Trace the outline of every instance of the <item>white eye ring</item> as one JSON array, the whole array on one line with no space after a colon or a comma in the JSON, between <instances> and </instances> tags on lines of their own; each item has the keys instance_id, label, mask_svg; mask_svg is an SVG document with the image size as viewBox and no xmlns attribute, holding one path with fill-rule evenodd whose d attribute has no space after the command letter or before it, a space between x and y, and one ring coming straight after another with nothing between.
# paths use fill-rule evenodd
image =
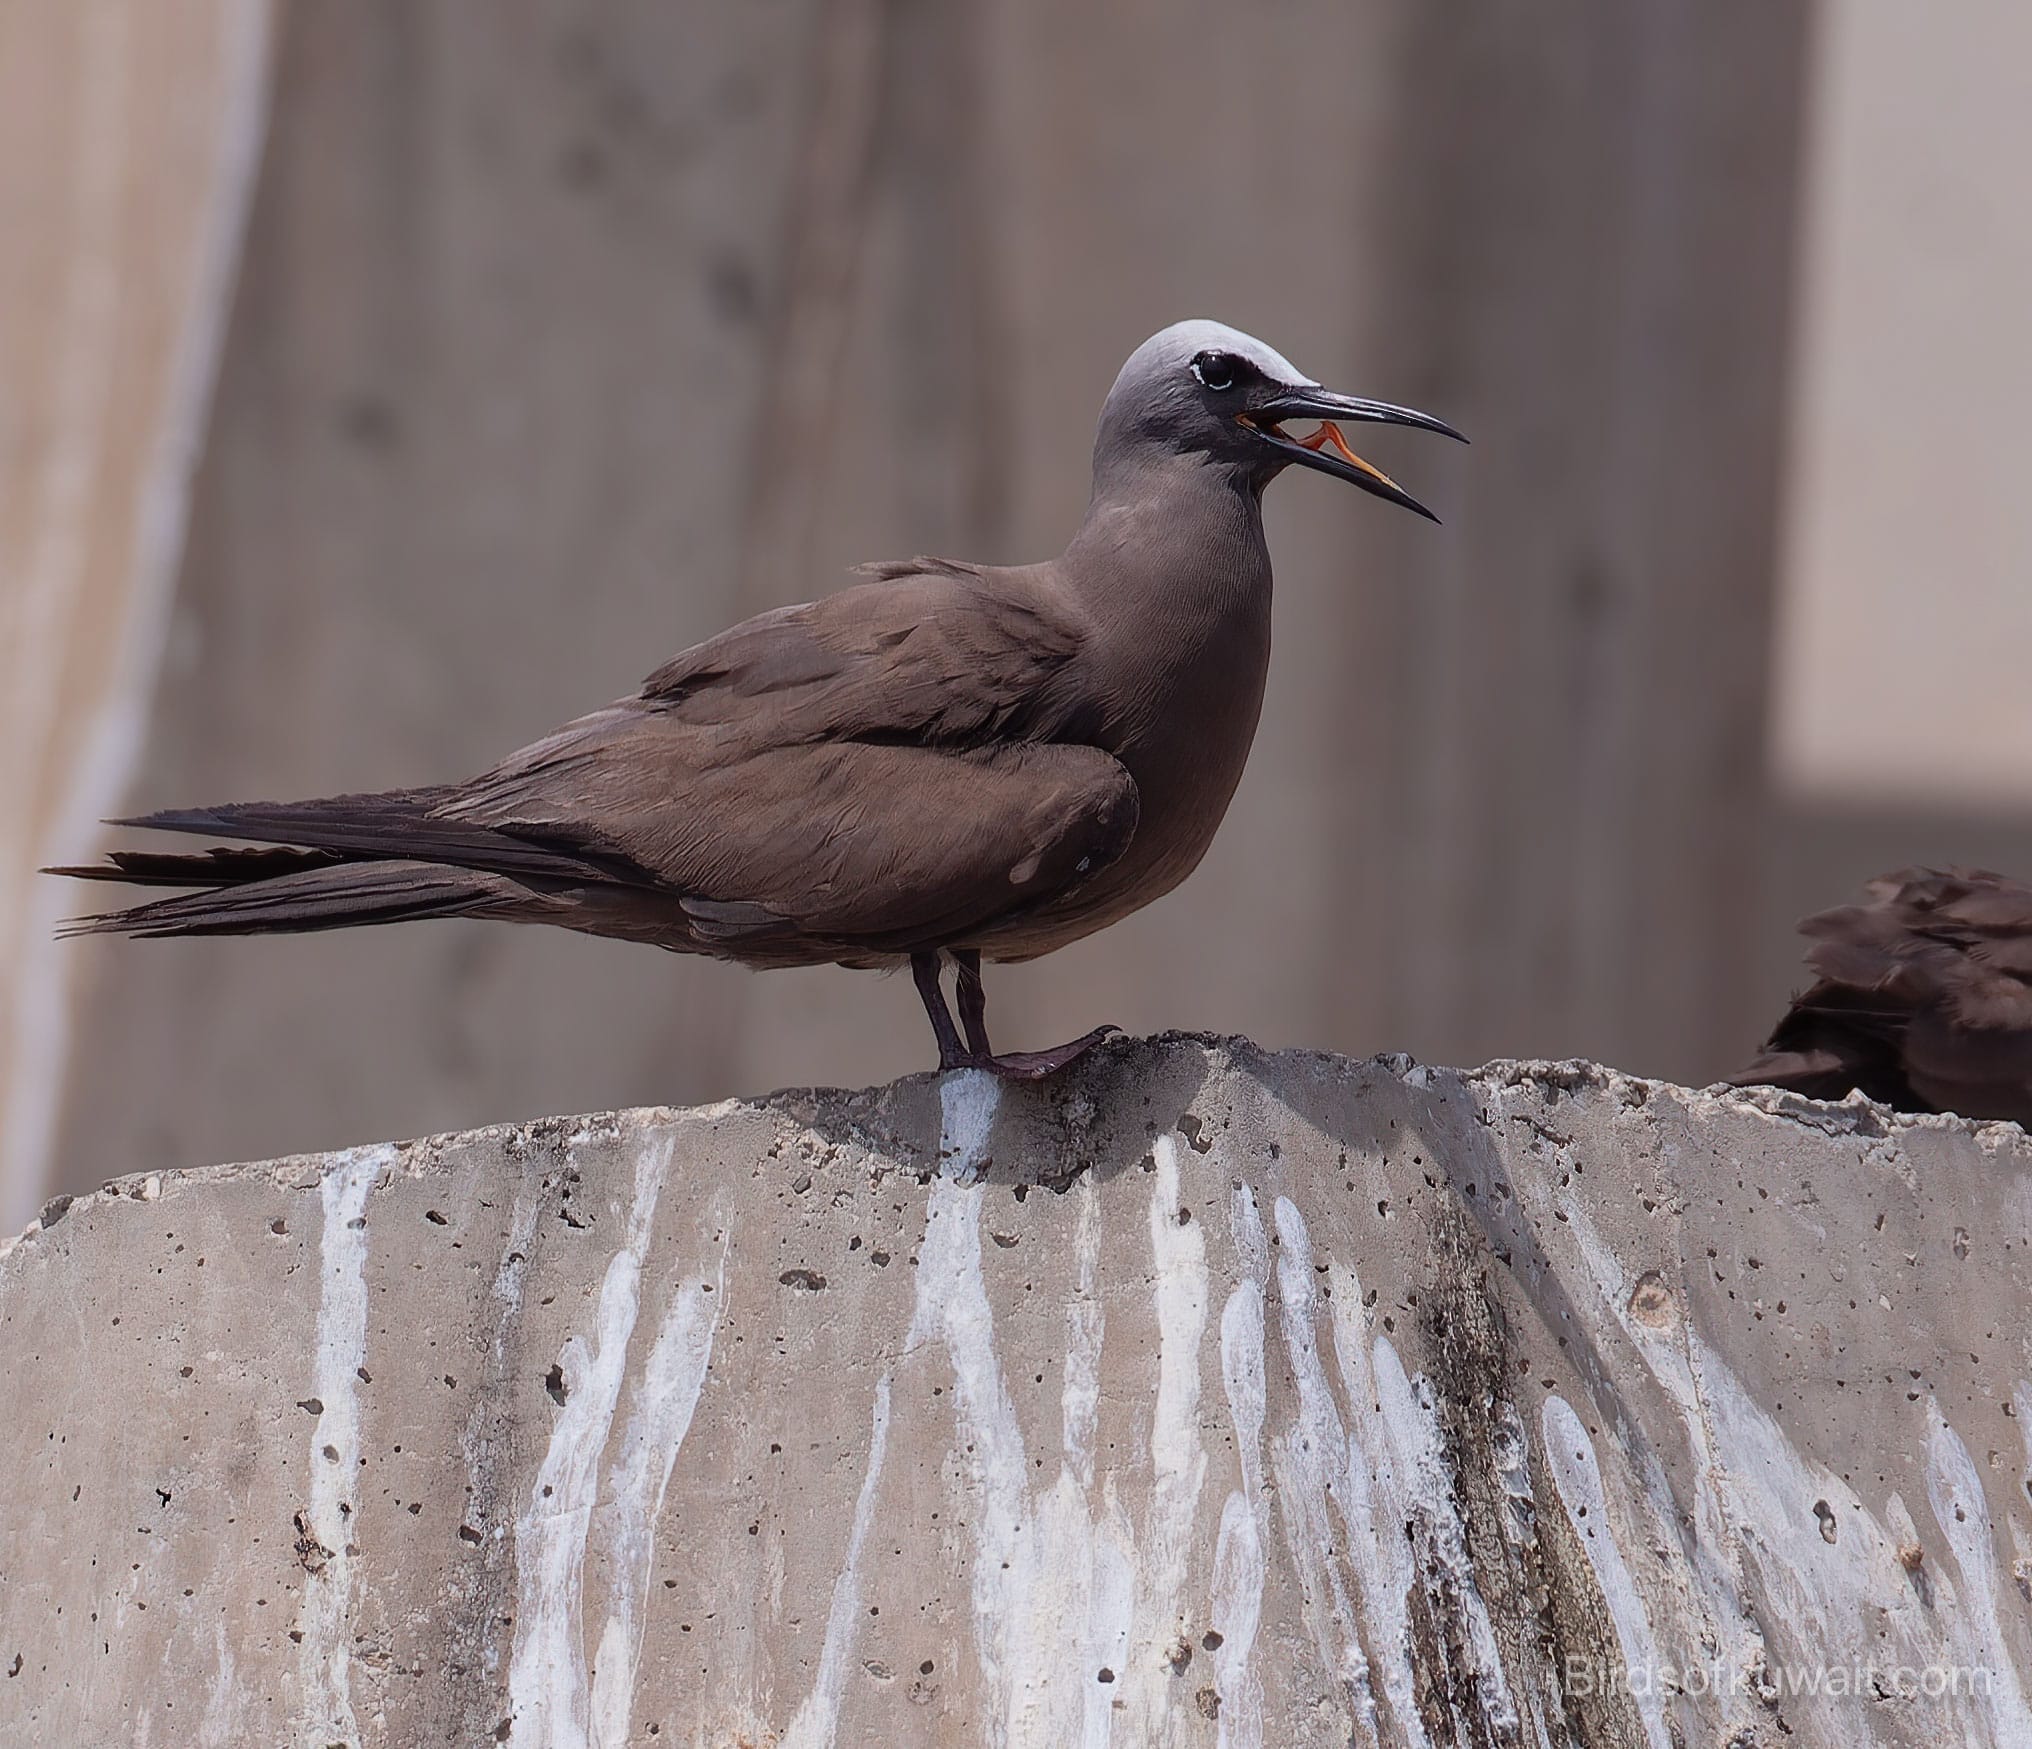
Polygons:
<instances>
[{"instance_id":1,"label":"white eye ring","mask_svg":"<svg viewBox=\"0 0 2032 1749\"><path fill-rule=\"evenodd\" d=\"M1227 373L1218 381L1210 380L1204 365L1209 355L1202 354L1194 357L1189 367L1195 379L1212 392L1222 392L1233 387L1236 379L1232 361L1224 356L1220 360Z\"/></svg>"}]
</instances>

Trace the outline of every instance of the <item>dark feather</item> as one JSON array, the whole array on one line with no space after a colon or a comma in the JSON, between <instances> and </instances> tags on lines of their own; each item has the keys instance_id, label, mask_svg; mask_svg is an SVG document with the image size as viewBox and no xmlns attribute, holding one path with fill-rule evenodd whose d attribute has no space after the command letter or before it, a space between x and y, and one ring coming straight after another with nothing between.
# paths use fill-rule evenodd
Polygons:
<instances>
[{"instance_id":1,"label":"dark feather","mask_svg":"<svg viewBox=\"0 0 2032 1749\"><path fill-rule=\"evenodd\" d=\"M923 948L970 940L1086 894L1124 855L1141 817L1138 786L1111 753L1081 742L1068 666L1085 636L1064 597L1037 574L916 560L822 601L763 614L679 655L639 693L565 725L468 782L429 788L157 812L121 824L293 847L181 857L122 851L85 877L215 888L210 894L85 922L82 932L238 933L471 912L476 890L492 915L571 927L764 965L879 964ZM372 888L369 870L429 864L486 877L478 889L406 875L391 888ZM315 872L361 876L310 889L266 893Z\"/></svg>"},{"instance_id":2,"label":"dark feather","mask_svg":"<svg viewBox=\"0 0 2032 1749\"><path fill-rule=\"evenodd\" d=\"M119 933L139 938L311 932L331 928L436 917L484 915L501 895L500 883L475 872L410 863L382 862L369 864L344 864L150 902L116 913L72 920L61 927L63 937Z\"/></svg>"},{"instance_id":3,"label":"dark feather","mask_svg":"<svg viewBox=\"0 0 2032 1749\"><path fill-rule=\"evenodd\" d=\"M440 789L348 795L286 803L254 802L158 812L110 823L118 826L204 834L271 844L302 845L355 860L400 859L550 878L628 878L624 858L590 855L579 849L449 816L437 810L454 791Z\"/></svg>"},{"instance_id":4,"label":"dark feather","mask_svg":"<svg viewBox=\"0 0 2032 1749\"><path fill-rule=\"evenodd\" d=\"M1795 998L1756 1060L1731 1079L1742 1085L1780 1085L1816 1097L1837 1098L1855 1090L1905 1111L1951 1111L1976 1118L2008 1118L2032 1126L2032 886L1988 871L1914 868L1869 882L1870 902L1824 912L1802 922L1817 983Z\"/></svg>"},{"instance_id":5,"label":"dark feather","mask_svg":"<svg viewBox=\"0 0 2032 1749\"><path fill-rule=\"evenodd\" d=\"M281 848L216 847L202 852L187 854L114 850L103 864L47 867L39 872L78 879L146 886L193 887L229 886L265 880L331 865L344 859L334 851Z\"/></svg>"}]
</instances>

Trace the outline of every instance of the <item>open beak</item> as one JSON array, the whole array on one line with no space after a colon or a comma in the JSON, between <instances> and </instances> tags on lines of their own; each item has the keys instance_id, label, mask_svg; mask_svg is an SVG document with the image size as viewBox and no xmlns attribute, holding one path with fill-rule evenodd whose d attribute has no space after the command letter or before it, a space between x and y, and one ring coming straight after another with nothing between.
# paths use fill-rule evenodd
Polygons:
<instances>
[{"instance_id":1,"label":"open beak","mask_svg":"<svg viewBox=\"0 0 2032 1749\"><path fill-rule=\"evenodd\" d=\"M1384 423L1415 427L1466 442L1464 435L1440 419L1409 408L1340 394L1313 385L1284 390L1270 401L1236 417L1238 421L1292 461L1338 477L1436 522L1440 519L1395 482L1352 450L1339 428L1339 421ZM1308 438L1293 438L1280 428L1286 420L1320 420L1319 429Z\"/></svg>"}]
</instances>

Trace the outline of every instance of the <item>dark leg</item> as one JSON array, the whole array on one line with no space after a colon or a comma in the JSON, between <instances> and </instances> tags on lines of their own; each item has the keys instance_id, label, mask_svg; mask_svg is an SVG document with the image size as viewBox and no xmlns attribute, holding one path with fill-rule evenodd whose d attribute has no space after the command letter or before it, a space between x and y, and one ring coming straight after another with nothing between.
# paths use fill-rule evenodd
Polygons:
<instances>
[{"instance_id":1,"label":"dark leg","mask_svg":"<svg viewBox=\"0 0 2032 1749\"><path fill-rule=\"evenodd\" d=\"M958 1006L973 1064L1009 1079L1041 1079L1067 1066L1116 1029L1105 1025L1067 1044L1044 1051L993 1054L984 1020L986 1003L978 950L955 950L951 953L958 969L957 982Z\"/></svg>"},{"instance_id":2,"label":"dark leg","mask_svg":"<svg viewBox=\"0 0 2032 1749\"><path fill-rule=\"evenodd\" d=\"M956 987L960 1020L968 1048L977 1059L988 1059L994 1056L985 1025L986 1001L978 950L956 950L951 953L957 967Z\"/></svg>"},{"instance_id":3,"label":"dark leg","mask_svg":"<svg viewBox=\"0 0 2032 1749\"><path fill-rule=\"evenodd\" d=\"M973 1060L963 1047L940 986L940 962L937 952L913 953L911 960L914 982L924 1005L939 1047L941 1071L972 1066Z\"/></svg>"}]
</instances>

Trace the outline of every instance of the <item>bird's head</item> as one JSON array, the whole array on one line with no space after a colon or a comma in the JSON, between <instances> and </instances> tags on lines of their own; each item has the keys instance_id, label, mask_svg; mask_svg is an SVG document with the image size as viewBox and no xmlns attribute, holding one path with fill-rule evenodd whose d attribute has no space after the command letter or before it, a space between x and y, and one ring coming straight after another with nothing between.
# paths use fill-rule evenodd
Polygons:
<instances>
[{"instance_id":1,"label":"bird's head","mask_svg":"<svg viewBox=\"0 0 2032 1749\"><path fill-rule=\"evenodd\" d=\"M1096 440L1096 473L1155 453L1199 455L1227 467L1257 491L1291 462L1326 472L1436 521L1429 510L1347 445L1339 422L1374 422L1411 426L1466 441L1452 426L1423 412L1327 390L1264 343L1236 329L1208 320L1188 320L1165 328L1138 347L1124 365L1103 406ZM1320 421L1314 433L1297 438L1284 429L1291 422Z\"/></svg>"}]
</instances>

